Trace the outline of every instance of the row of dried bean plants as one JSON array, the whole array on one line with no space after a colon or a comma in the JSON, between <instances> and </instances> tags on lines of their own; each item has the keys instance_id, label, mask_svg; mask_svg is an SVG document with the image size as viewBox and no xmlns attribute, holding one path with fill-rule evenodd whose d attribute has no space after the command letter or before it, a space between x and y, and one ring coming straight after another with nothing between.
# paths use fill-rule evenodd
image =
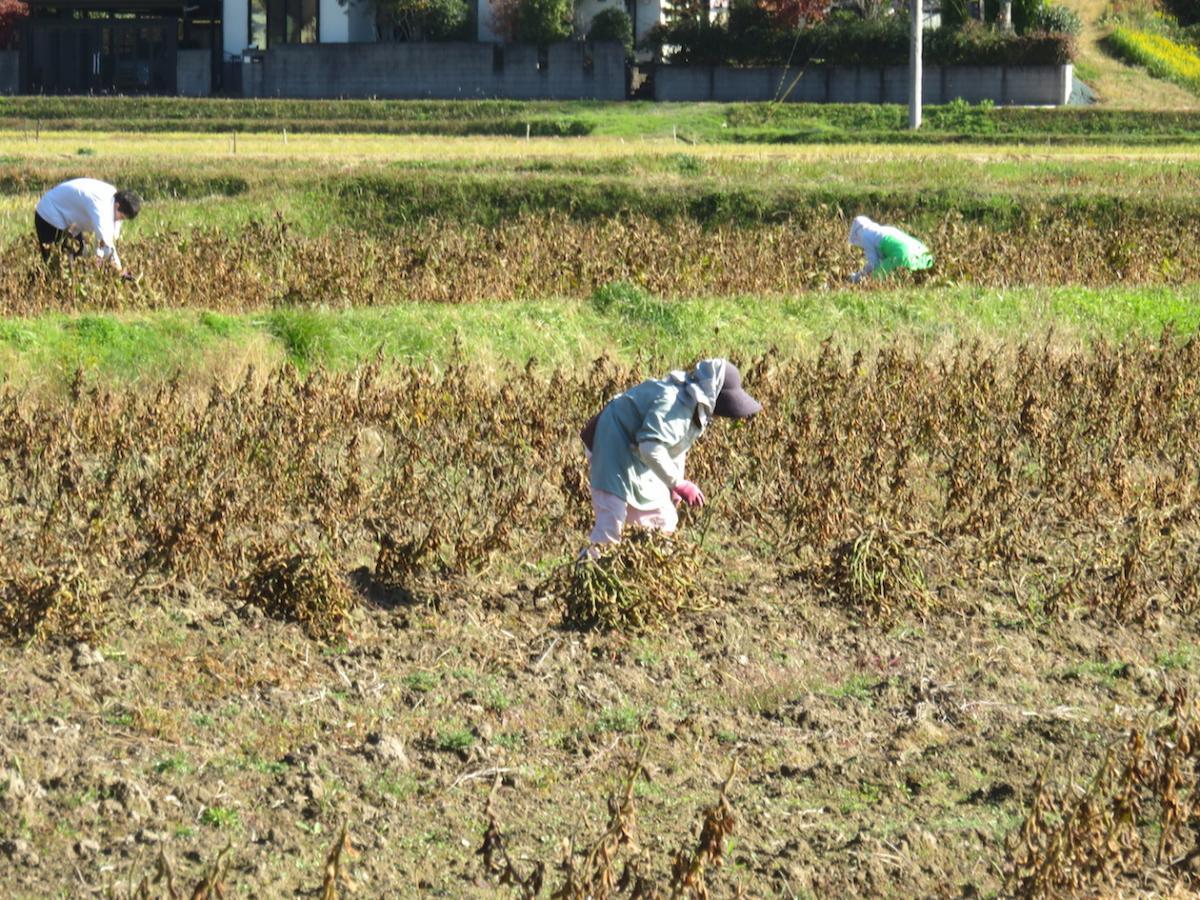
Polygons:
<instances>
[{"instance_id":1,"label":"row of dried bean plants","mask_svg":"<svg viewBox=\"0 0 1200 900\"><path fill-rule=\"evenodd\" d=\"M62 399L37 398L0 386L0 626L11 640L81 636L97 631L130 598L188 583L298 620L316 637L337 633L355 599L343 578L356 565L368 565L380 584L418 596L435 594L439 577L517 573L523 565L573 556L583 543L591 514L578 427L611 396L650 373L603 360L577 370L513 370L501 376L461 360L439 371L377 362L350 373L277 371L202 392L175 381L147 388L87 385L80 377ZM746 381L766 410L746 425L717 421L693 452L688 471L710 496L709 529L684 528L723 549L749 550L769 564L811 582L818 595L870 619L933 615L1002 594L1034 617L1058 620L1083 614L1151 625L1164 614L1192 612L1200 599L1200 341L1160 340L1065 351L1046 343L1001 350L966 344L935 354L895 344L868 358L827 344L813 357L741 360Z\"/></svg>"},{"instance_id":2,"label":"row of dried bean plants","mask_svg":"<svg viewBox=\"0 0 1200 900\"><path fill-rule=\"evenodd\" d=\"M498 227L428 220L373 234L346 230L322 236L300 235L282 219L252 222L237 234L204 229L144 236L124 249L125 260L139 275L136 285L122 282L91 266L45 267L36 256L33 235L0 248L0 315L34 315L45 311L180 308L237 311L299 305L370 306L410 301L457 302L586 295L613 281L633 282L660 296L774 294L846 286L847 276L861 265L861 252L846 244L847 219L834 211L751 228L726 225L707 227L689 220L658 221L635 214L582 223L560 213L520 216ZM919 234L935 250L936 267L919 278L924 283L993 286L1043 285L1176 284L1200 278L1197 259L1191 248L1191 223L1171 218L1132 221L1119 227L1063 217L1000 230L950 214Z\"/></svg>"}]
</instances>

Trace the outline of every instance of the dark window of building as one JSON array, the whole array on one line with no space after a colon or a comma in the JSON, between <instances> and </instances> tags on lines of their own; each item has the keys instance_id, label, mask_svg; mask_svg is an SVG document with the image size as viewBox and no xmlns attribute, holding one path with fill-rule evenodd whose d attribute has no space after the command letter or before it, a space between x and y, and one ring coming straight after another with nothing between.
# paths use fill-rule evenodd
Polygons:
<instances>
[{"instance_id":1,"label":"dark window of building","mask_svg":"<svg viewBox=\"0 0 1200 900\"><path fill-rule=\"evenodd\" d=\"M267 43L264 48L280 44L286 43L286 21L285 8L286 0L267 0Z\"/></svg>"},{"instance_id":2,"label":"dark window of building","mask_svg":"<svg viewBox=\"0 0 1200 900\"><path fill-rule=\"evenodd\" d=\"M250 43L262 49L281 44L296 43L314 43L318 42L319 0L250 0L249 8L250 24Z\"/></svg>"}]
</instances>

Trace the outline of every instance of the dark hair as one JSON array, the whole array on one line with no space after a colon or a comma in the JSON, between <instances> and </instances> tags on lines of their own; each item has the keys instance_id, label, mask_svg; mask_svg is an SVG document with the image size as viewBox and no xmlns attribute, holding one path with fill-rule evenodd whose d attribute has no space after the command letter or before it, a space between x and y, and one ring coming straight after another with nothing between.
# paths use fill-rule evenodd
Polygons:
<instances>
[{"instance_id":1,"label":"dark hair","mask_svg":"<svg viewBox=\"0 0 1200 900\"><path fill-rule=\"evenodd\" d=\"M142 199L138 193L128 190L118 190L115 195L115 201L120 212L128 219L133 219L137 217L141 207Z\"/></svg>"}]
</instances>

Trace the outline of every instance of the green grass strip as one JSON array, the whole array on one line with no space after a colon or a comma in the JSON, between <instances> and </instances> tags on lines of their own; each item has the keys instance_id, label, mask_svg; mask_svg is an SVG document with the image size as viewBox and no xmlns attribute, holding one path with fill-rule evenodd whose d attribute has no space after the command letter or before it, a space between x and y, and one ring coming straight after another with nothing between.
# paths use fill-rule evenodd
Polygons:
<instances>
[{"instance_id":1,"label":"green grass strip","mask_svg":"<svg viewBox=\"0 0 1200 900\"><path fill-rule=\"evenodd\" d=\"M546 136L611 136L629 140L664 139L686 143L848 143L943 143L949 141L1019 142L1031 139L1047 142L1126 144L1194 141L1200 134L1200 113L1068 108L1044 109L1000 108L959 102L926 108L922 130L908 132L906 106L896 104L686 103L555 101L242 100L178 98L0 97L0 127L34 135L41 129L122 132L216 132L365 133L461 136L469 135Z\"/></svg>"},{"instance_id":2,"label":"green grass strip","mask_svg":"<svg viewBox=\"0 0 1200 900\"><path fill-rule=\"evenodd\" d=\"M124 382L159 378L175 372L202 379L209 373L235 375L250 364L266 368L287 361L303 369L318 366L346 369L381 355L398 363L437 364L464 357L498 367L510 364L581 365L605 353L627 361L639 358L670 365L708 355L751 356L775 347L785 354L810 352L830 335L845 347L870 349L896 337L932 347L977 338L1008 343L1047 338L1069 346L1138 335L1155 338L1166 328L1183 337L1200 329L1200 284L1179 289L1027 289L1003 292L962 289L851 290L784 298L734 298L664 301L629 285L614 284L582 302L558 299L469 305L422 305L350 310L290 309L240 316L171 311L145 314L55 315L0 321L0 369L12 383L66 383L80 367L105 380Z\"/></svg>"},{"instance_id":3,"label":"green grass strip","mask_svg":"<svg viewBox=\"0 0 1200 900\"><path fill-rule=\"evenodd\" d=\"M110 313L0 320L0 369L14 383L66 384L80 368L106 380L134 382L180 372L190 377L240 373L247 365L352 368L381 354L401 364L441 365L459 355L497 367L534 360L552 366L579 366L606 353L624 360L647 359L669 365L707 355L751 356L773 347L786 354L812 352L827 336L850 348L870 348L898 337L932 346L966 337L1012 343L1048 336L1064 345L1137 336L1157 337L1165 328L1185 337L1200 329L1200 285L1177 289L1027 289L997 292L969 289L848 290L781 299L735 298L664 301L626 284L611 284L586 301L546 300L453 306L415 304L345 311L288 309L236 317L204 312Z\"/></svg>"}]
</instances>

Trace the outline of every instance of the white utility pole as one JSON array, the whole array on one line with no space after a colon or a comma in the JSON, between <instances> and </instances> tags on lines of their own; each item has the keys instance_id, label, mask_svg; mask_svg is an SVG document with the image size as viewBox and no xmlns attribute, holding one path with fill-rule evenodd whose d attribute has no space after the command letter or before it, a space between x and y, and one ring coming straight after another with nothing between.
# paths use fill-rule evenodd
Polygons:
<instances>
[{"instance_id":1,"label":"white utility pole","mask_svg":"<svg viewBox=\"0 0 1200 900\"><path fill-rule=\"evenodd\" d=\"M923 75L922 56L923 22L922 0L912 0L911 11L912 18L911 27L909 78L909 130L918 130L921 124L922 110L922 85Z\"/></svg>"}]
</instances>

